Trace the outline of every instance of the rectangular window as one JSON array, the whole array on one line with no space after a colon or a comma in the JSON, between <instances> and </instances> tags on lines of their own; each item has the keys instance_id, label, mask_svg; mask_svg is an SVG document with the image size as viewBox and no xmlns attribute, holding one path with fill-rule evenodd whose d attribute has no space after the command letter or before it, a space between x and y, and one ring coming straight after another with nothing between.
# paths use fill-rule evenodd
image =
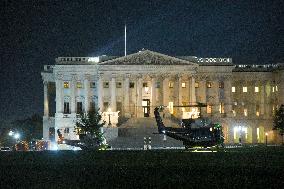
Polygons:
<instances>
[{"instance_id":1,"label":"rectangular window","mask_svg":"<svg viewBox=\"0 0 284 189\"><path fill-rule=\"evenodd\" d=\"M276 84L275 89L277 92L278 90L278 86Z\"/></svg>"},{"instance_id":2,"label":"rectangular window","mask_svg":"<svg viewBox=\"0 0 284 189\"><path fill-rule=\"evenodd\" d=\"M95 110L95 102L91 101L93 102L90 102L90 105L89 110Z\"/></svg>"},{"instance_id":3,"label":"rectangular window","mask_svg":"<svg viewBox=\"0 0 284 189\"><path fill-rule=\"evenodd\" d=\"M256 116L259 116L260 114L260 107L257 103L256 108Z\"/></svg>"},{"instance_id":4,"label":"rectangular window","mask_svg":"<svg viewBox=\"0 0 284 189\"><path fill-rule=\"evenodd\" d=\"M219 88L224 88L224 83L225 82L221 81L219 83Z\"/></svg>"},{"instance_id":5,"label":"rectangular window","mask_svg":"<svg viewBox=\"0 0 284 189\"><path fill-rule=\"evenodd\" d=\"M275 91L275 87L273 85L272 90L273 94Z\"/></svg>"},{"instance_id":6,"label":"rectangular window","mask_svg":"<svg viewBox=\"0 0 284 189\"><path fill-rule=\"evenodd\" d=\"M199 88L199 83L197 82L195 82L195 88Z\"/></svg>"},{"instance_id":7,"label":"rectangular window","mask_svg":"<svg viewBox=\"0 0 284 189\"><path fill-rule=\"evenodd\" d=\"M157 81L156 84L156 88L160 88L160 81Z\"/></svg>"},{"instance_id":8,"label":"rectangular window","mask_svg":"<svg viewBox=\"0 0 284 189\"><path fill-rule=\"evenodd\" d=\"M143 85L143 87L148 87L148 83L146 82L144 82Z\"/></svg>"},{"instance_id":9,"label":"rectangular window","mask_svg":"<svg viewBox=\"0 0 284 189\"><path fill-rule=\"evenodd\" d=\"M182 88L186 88L186 83L184 82L182 82Z\"/></svg>"},{"instance_id":10,"label":"rectangular window","mask_svg":"<svg viewBox=\"0 0 284 189\"><path fill-rule=\"evenodd\" d=\"M169 84L169 88L173 88L174 84L174 83L170 81Z\"/></svg>"},{"instance_id":11,"label":"rectangular window","mask_svg":"<svg viewBox=\"0 0 284 189\"><path fill-rule=\"evenodd\" d=\"M212 86L212 82L207 82L206 84L207 88L211 88Z\"/></svg>"},{"instance_id":12,"label":"rectangular window","mask_svg":"<svg viewBox=\"0 0 284 189\"><path fill-rule=\"evenodd\" d=\"M247 87L243 87L243 92L246 93L247 91Z\"/></svg>"},{"instance_id":13,"label":"rectangular window","mask_svg":"<svg viewBox=\"0 0 284 189\"><path fill-rule=\"evenodd\" d=\"M211 114L212 112L212 105L207 105L207 114Z\"/></svg>"},{"instance_id":14,"label":"rectangular window","mask_svg":"<svg viewBox=\"0 0 284 189\"><path fill-rule=\"evenodd\" d=\"M116 88L122 88L122 83L120 82L116 82Z\"/></svg>"},{"instance_id":15,"label":"rectangular window","mask_svg":"<svg viewBox=\"0 0 284 189\"><path fill-rule=\"evenodd\" d=\"M248 112L247 108L244 108L244 116L248 117L246 116L248 116Z\"/></svg>"},{"instance_id":16,"label":"rectangular window","mask_svg":"<svg viewBox=\"0 0 284 189\"><path fill-rule=\"evenodd\" d=\"M129 84L129 88L134 88L135 85L134 82L130 82Z\"/></svg>"},{"instance_id":17,"label":"rectangular window","mask_svg":"<svg viewBox=\"0 0 284 189\"><path fill-rule=\"evenodd\" d=\"M69 82L64 82L64 88L69 88Z\"/></svg>"},{"instance_id":18,"label":"rectangular window","mask_svg":"<svg viewBox=\"0 0 284 189\"><path fill-rule=\"evenodd\" d=\"M76 84L77 88L82 88L83 84L82 86L82 82L77 82Z\"/></svg>"},{"instance_id":19,"label":"rectangular window","mask_svg":"<svg viewBox=\"0 0 284 189\"><path fill-rule=\"evenodd\" d=\"M259 87L255 87L255 92L258 93L259 91Z\"/></svg>"},{"instance_id":20,"label":"rectangular window","mask_svg":"<svg viewBox=\"0 0 284 189\"><path fill-rule=\"evenodd\" d=\"M81 114L83 111L82 102L77 102L77 114Z\"/></svg>"},{"instance_id":21,"label":"rectangular window","mask_svg":"<svg viewBox=\"0 0 284 189\"><path fill-rule=\"evenodd\" d=\"M70 114L70 107L69 102L64 102L64 114Z\"/></svg>"},{"instance_id":22,"label":"rectangular window","mask_svg":"<svg viewBox=\"0 0 284 189\"><path fill-rule=\"evenodd\" d=\"M236 92L236 88L234 87L232 87L232 92L235 93Z\"/></svg>"},{"instance_id":23,"label":"rectangular window","mask_svg":"<svg viewBox=\"0 0 284 189\"><path fill-rule=\"evenodd\" d=\"M103 82L103 88L109 88L109 82Z\"/></svg>"},{"instance_id":24,"label":"rectangular window","mask_svg":"<svg viewBox=\"0 0 284 189\"><path fill-rule=\"evenodd\" d=\"M69 128L65 128L64 131L64 133L68 134L69 132Z\"/></svg>"},{"instance_id":25,"label":"rectangular window","mask_svg":"<svg viewBox=\"0 0 284 189\"><path fill-rule=\"evenodd\" d=\"M96 83L94 82L90 82L90 88L95 88L96 87Z\"/></svg>"}]
</instances>

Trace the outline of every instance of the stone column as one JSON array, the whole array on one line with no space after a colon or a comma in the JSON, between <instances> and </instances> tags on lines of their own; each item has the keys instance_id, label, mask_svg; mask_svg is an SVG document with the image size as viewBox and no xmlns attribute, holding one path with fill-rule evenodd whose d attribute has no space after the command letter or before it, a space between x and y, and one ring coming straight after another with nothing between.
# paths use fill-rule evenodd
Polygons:
<instances>
[{"instance_id":1,"label":"stone column","mask_svg":"<svg viewBox=\"0 0 284 189\"><path fill-rule=\"evenodd\" d=\"M112 112L116 112L116 78L115 80L116 75L114 74L112 74L111 77L110 93L111 95L111 110Z\"/></svg>"},{"instance_id":2,"label":"stone column","mask_svg":"<svg viewBox=\"0 0 284 189\"><path fill-rule=\"evenodd\" d=\"M168 106L169 104L169 85L168 87L169 83L169 78L168 78L165 76L164 76L162 84L162 89L163 93L162 91L163 97L163 104L164 106Z\"/></svg>"},{"instance_id":3,"label":"stone column","mask_svg":"<svg viewBox=\"0 0 284 189\"><path fill-rule=\"evenodd\" d=\"M214 97L212 110L213 112L213 116L218 117L220 116L219 107L220 105L219 94L220 96L219 91L219 82L218 80L214 80L213 82L212 80L212 86L211 90L213 90L213 95Z\"/></svg>"},{"instance_id":4,"label":"stone column","mask_svg":"<svg viewBox=\"0 0 284 189\"><path fill-rule=\"evenodd\" d=\"M190 96L190 102L189 100L190 104L196 104L196 100L195 87L195 79L192 75L189 79L189 84L190 94L189 92Z\"/></svg>"},{"instance_id":5,"label":"stone column","mask_svg":"<svg viewBox=\"0 0 284 189\"><path fill-rule=\"evenodd\" d=\"M103 108L103 98L104 94L103 87L103 74L99 74L97 79L98 81L97 98L98 96L98 108L101 110L99 111L104 111Z\"/></svg>"},{"instance_id":6,"label":"stone column","mask_svg":"<svg viewBox=\"0 0 284 189\"><path fill-rule=\"evenodd\" d=\"M156 76L152 76L152 82L151 80L152 86L152 93L151 91L152 98L151 96L152 100L151 105L153 110L156 106L156 80L157 82ZM151 111L151 115L153 115L154 117L153 111Z\"/></svg>"},{"instance_id":7,"label":"stone column","mask_svg":"<svg viewBox=\"0 0 284 189\"><path fill-rule=\"evenodd\" d=\"M90 75L86 74L84 80L85 97L85 112L88 112L89 110L89 96L90 80Z\"/></svg>"},{"instance_id":8,"label":"stone column","mask_svg":"<svg viewBox=\"0 0 284 189\"><path fill-rule=\"evenodd\" d=\"M76 101L75 97L76 85L76 81L77 83L76 79L76 75L72 75L72 78L70 82L70 89L71 95L70 93L71 99L70 98L71 108L71 114L77 113L76 112Z\"/></svg>"},{"instance_id":9,"label":"stone column","mask_svg":"<svg viewBox=\"0 0 284 189\"><path fill-rule=\"evenodd\" d=\"M225 77L224 86L224 91L225 101L224 108L226 116L231 117L232 117L232 102L231 98L232 98L231 94L232 94L231 90L232 86L231 81L231 77L227 77L226 79Z\"/></svg>"},{"instance_id":10,"label":"stone column","mask_svg":"<svg viewBox=\"0 0 284 189\"><path fill-rule=\"evenodd\" d=\"M137 88L136 86L137 94L137 105L136 103L137 111L137 117L143 117L142 101L142 76L138 76L137 83Z\"/></svg>"},{"instance_id":11,"label":"stone column","mask_svg":"<svg viewBox=\"0 0 284 189\"><path fill-rule=\"evenodd\" d=\"M265 100L266 98L265 103L265 117L268 118L270 117L272 113L272 109L271 104L269 101L270 98L271 100L271 91L272 91L270 82L268 81L266 81L265 84Z\"/></svg>"},{"instance_id":12,"label":"stone column","mask_svg":"<svg viewBox=\"0 0 284 189\"><path fill-rule=\"evenodd\" d=\"M43 82L44 86L44 116L49 117L49 109L48 94L48 82L46 81Z\"/></svg>"},{"instance_id":13,"label":"stone column","mask_svg":"<svg viewBox=\"0 0 284 189\"><path fill-rule=\"evenodd\" d=\"M62 95L63 91L63 75L58 75L55 82L56 84L56 113L63 113L63 93Z\"/></svg>"},{"instance_id":14,"label":"stone column","mask_svg":"<svg viewBox=\"0 0 284 189\"><path fill-rule=\"evenodd\" d=\"M202 78L199 81L199 86L198 91L199 89L200 102L205 104L207 103L206 88L206 80ZM207 110L206 112L206 107L201 107L201 114L202 116L206 116Z\"/></svg>"},{"instance_id":15,"label":"stone column","mask_svg":"<svg viewBox=\"0 0 284 189\"><path fill-rule=\"evenodd\" d=\"M124 109L125 115L126 117L130 117L129 108L129 88L130 80L129 82L130 76L130 74L126 74L125 76L124 87Z\"/></svg>"},{"instance_id":16,"label":"stone column","mask_svg":"<svg viewBox=\"0 0 284 189\"><path fill-rule=\"evenodd\" d=\"M260 105L260 115L263 116L264 116L265 112L265 84L266 83L262 82L259 84L261 85L260 88L260 94L261 92L260 96L261 94Z\"/></svg>"},{"instance_id":17,"label":"stone column","mask_svg":"<svg viewBox=\"0 0 284 189\"><path fill-rule=\"evenodd\" d=\"M279 96L278 94L280 104L284 104L284 81L283 83L284 79L284 71L283 68L280 72L281 74L280 78L280 82L278 86L278 92Z\"/></svg>"}]
</instances>

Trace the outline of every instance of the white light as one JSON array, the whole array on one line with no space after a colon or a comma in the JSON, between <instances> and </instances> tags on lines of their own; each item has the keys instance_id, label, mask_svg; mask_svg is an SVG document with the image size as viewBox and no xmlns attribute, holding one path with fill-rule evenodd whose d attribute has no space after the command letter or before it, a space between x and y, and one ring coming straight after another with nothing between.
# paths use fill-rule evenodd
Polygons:
<instances>
[{"instance_id":1,"label":"white light","mask_svg":"<svg viewBox=\"0 0 284 189\"><path fill-rule=\"evenodd\" d=\"M8 135L11 136L13 136L14 132L13 131L9 131Z\"/></svg>"},{"instance_id":2,"label":"white light","mask_svg":"<svg viewBox=\"0 0 284 189\"><path fill-rule=\"evenodd\" d=\"M65 143L64 139L62 143L65 144L66 142Z\"/></svg>"},{"instance_id":3,"label":"white light","mask_svg":"<svg viewBox=\"0 0 284 189\"><path fill-rule=\"evenodd\" d=\"M20 134L18 133L17 132L14 136L15 139L19 139L20 138Z\"/></svg>"},{"instance_id":4,"label":"white light","mask_svg":"<svg viewBox=\"0 0 284 189\"><path fill-rule=\"evenodd\" d=\"M111 112L111 108L108 108L108 112Z\"/></svg>"},{"instance_id":5,"label":"white light","mask_svg":"<svg viewBox=\"0 0 284 189\"><path fill-rule=\"evenodd\" d=\"M88 62L93 62L98 63L99 61L99 57L90 57L89 59L88 57Z\"/></svg>"}]
</instances>

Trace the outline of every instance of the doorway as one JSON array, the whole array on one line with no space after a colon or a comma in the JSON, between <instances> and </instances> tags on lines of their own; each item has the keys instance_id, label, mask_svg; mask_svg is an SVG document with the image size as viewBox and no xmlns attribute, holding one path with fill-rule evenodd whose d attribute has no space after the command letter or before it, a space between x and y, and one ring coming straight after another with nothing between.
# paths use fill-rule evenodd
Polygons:
<instances>
[{"instance_id":1,"label":"doorway","mask_svg":"<svg viewBox=\"0 0 284 189\"><path fill-rule=\"evenodd\" d=\"M143 99L142 104L143 111L144 115L144 117L149 117L150 115L150 99Z\"/></svg>"}]
</instances>

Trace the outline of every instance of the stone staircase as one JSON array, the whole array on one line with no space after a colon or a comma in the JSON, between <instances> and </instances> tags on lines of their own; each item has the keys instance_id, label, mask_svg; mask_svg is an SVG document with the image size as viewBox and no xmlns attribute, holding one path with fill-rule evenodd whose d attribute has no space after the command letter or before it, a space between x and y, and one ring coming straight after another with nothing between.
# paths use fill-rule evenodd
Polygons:
<instances>
[{"instance_id":1,"label":"stone staircase","mask_svg":"<svg viewBox=\"0 0 284 189\"><path fill-rule=\"evenodd\" d=\"M113 148L143 148L144 142L144 137L151 137L152 148L153 147L181 147L183 146L181 141L176 140L169 137L166 137L166 141L163 134L158 134L158 131L155 118L132 118L120 126L118 128L118 137L115 139L108 142ZM165 126L176 126L177 124L171 121L171 119L164 119L164 122Z\"/></svg>"}]
</instances>

